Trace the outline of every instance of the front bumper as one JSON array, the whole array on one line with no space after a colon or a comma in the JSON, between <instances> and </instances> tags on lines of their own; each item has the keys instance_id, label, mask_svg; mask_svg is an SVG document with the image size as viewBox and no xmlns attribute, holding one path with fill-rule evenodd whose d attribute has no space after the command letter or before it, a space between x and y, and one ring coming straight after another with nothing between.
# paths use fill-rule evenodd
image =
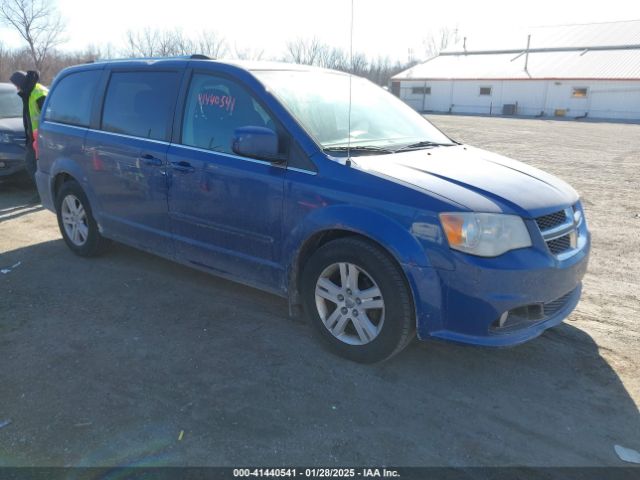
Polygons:
<instances>
[{"instance_id":1,"label":"front bumper","mask_svg":"<svg viewBox=\"0 0 640 480\"><path fill-rule=\"evenodd\" d=\"M8 176L26 170L25 157L25 149L21 146L13 144L2 144L0 147L0 177Z\"/></svg>"},{"instance_id":2,"label":"front bumper","mask_svg":"<svg viewBox=\"0 0 640 480\"><path fill-rule=\"evenodd\" d=\"M588 263L591 237L584 226L585 243L579 252L569 258L561 260L540 249L530 248L516 250L495 258L481 258L451 251L453 268L445 269L412 267L409 272L416 302L418 338L423 339L432 337L458 342L486 346L507 346L519 344L538 336L547 329L559 324L573 311L580 299L582 282ZM539 307L541 312L546 312L545 304L551 306L549 314L542 314L526 321L516 322L512 328L498 328L501 318L508 318L507 312L526 310L529 306Z\"/></svg>"}]
</instances>

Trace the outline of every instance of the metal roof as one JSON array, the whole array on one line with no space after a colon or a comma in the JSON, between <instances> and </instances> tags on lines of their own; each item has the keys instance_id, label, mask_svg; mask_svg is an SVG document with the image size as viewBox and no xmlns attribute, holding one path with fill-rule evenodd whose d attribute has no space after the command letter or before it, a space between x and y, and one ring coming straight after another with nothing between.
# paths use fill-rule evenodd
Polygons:
<instances>
[{"instance_id":1,"label":"metal roof","mask_svg":"<svg viewBox=\"0 0 640 480\"><path fill-rule=\"evenodd\" d=\"M472 43L467 37L464 51L459 44L443 52L438 56L394 76L393 80L414 79L614 79L640 79L640 20L632 21L546 27L537 27L529 30L531 40L528 56L525 52L527 41L527 31L521 31L517 42L507 35L503 37L500 44L485 42Z\"/></svg>"},{"instance_id":2,"label":"metal roof","mask_svg":"<svg viewBox=\"0 0 640 480\"><path fill-rule=\"evenodd\" d=\"M633 50L613 50L554 52L529 53L527 71L525 71L526 55L513 54L441 55L394 76L393 80L408 79L617 79L640 79L640 49Z\"/></svg>"},{"instance_id":3,"label":"metal roof","mask_svg":"<svg viewBox=\"0 0 640 480\"><path fill-rule=\"evenodd\" d=\"M628 21L532 27L515 29L506 28L500 31L500 37L480 37L469 36L441 52L463 52L466 46L466 51L509 50L524 50L527 45L528 35L531 35L530 49L570 47L640 45L640 20L630 20Z\"/></svg>"}]
</instances>

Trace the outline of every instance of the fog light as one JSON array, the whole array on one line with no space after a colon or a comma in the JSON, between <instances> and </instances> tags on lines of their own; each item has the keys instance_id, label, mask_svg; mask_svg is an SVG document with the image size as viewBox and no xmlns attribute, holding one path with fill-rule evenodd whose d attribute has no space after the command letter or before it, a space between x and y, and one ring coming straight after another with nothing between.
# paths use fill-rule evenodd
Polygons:
<instances>
[{"instance_id":1,"label":"fog light","mask_svg":"<svg viewBox=\"0 0 640 480\"><path fill-rule=\"evenodd\" d=\"M538 321L544 319L544 308L542 304L531 304L512 309L501 314L499 318L493 322L489 328L492 332L511 331L520 328L525 328Z\"/></svg>"},{"instance_id":2,"label":"fog light","mask_svg":"<svg viewBox=\"0 0 640 480\"><path fill-rule=\"evenodd\" d=\"M6 166L6 163L2 161L0 161L0 169L3 168L7 167Z\"/></svg>"},{"instance_id":3,"label":"fog light","mask_svg":"<svg viewBox=\"0 0 640 480\"><path fill-rule=\"evenodd\" d=\"M532 304L520 307L519 307L510 311L509 314L512 316L518 317L526 320L533 321L540 320L544 318L544 310L542 304Z\"/></svg>"}]
</instances>

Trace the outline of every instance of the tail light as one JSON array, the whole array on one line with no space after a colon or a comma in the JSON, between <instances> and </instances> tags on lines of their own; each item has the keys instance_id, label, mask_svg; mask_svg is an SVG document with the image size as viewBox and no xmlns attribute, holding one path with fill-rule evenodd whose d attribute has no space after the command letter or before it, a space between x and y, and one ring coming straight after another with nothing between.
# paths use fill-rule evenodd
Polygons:
<instances>
[{"instance_id":1,"label":"tail light","mask_svg":"<svg viewBox=\"0 0 640 480\"><path fill-rule=\"evenodd\" d=\"M33 135L34 140L33 141L33 148L35 152L35 156L37 160L39 157L39 153L38 134L38 129L34 130Z\"/></svg>"}]
</instances>

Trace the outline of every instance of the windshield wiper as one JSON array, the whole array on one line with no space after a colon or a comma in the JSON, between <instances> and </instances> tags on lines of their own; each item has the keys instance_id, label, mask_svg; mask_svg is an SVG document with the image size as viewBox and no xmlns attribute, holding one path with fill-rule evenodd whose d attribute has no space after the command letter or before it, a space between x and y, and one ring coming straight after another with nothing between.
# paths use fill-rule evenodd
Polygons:
<instances>
[{"instance_id":1,"label":"windshield wiper","mask_svg":"<svg viewBox=\"0 0 640 480\"><path fill-rule=\"evenodd\" d=\"M323 148L323 151L328 152L344 152L369 153L380 153L387 154L394 153L394 150L389 149L375 146L353 146L349 147L345 146L337 146L333 147L327 147Z\"/></svg>"},{"instance_id":2,"label":"windshield wiper","mask_svg":"<svg viewBox=\"0 0 640 480\"><path fill-rule=\"evenodd\" d=\"M394 152L399 152L430 147L449 146L453 146L457 144L453 143L442 143L430 141L422 141L414 143L402 147L398 149L394 150Z\"/></svg>"}]
</instances>

